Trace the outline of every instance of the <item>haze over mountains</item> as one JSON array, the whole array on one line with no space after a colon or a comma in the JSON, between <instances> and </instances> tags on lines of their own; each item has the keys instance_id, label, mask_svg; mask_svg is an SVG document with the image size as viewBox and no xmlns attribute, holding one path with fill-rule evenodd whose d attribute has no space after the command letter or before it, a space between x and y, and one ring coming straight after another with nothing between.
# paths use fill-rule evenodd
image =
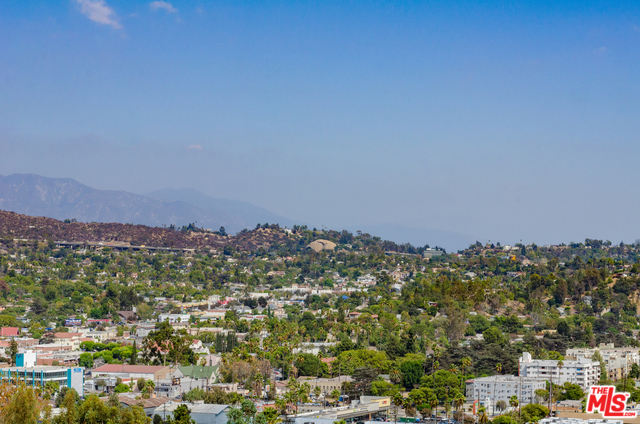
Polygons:
<instances>
[{"instance_id":1,"label":"haze over mountains","mask_svg":"<svg viewBox=\"0 0 640 424\"><path fill-rule=\"evenodd\" d=\"M61 220L74 218L82 222L110 222L142 224L152 226L174 225L180 226L195 222L197 226L217 230L222 226L231 234L246 228L254 228L257 223L278 223L282 226L293 226L294 221L248 203L225 199L215 199L193 190L161 190L145 196L122 191L102 190L95 189L68 178L49 178L32 174L13 174L8 176L0 176L0 209L35 216L45 216Z\"/></svg>"},{"instance_id":2,"label":"haze over mountains","mask_svg":"<svg viewBox=\"0 0 640 424\"><path fill-rule=\"evenodd\" d=\"M164 189L141 195L123 191L95 189L70 178L50 178L32 174L13 174L8 176L0 176L0 209L27 215L48 217L61 220L74 219L83 222L116 223L132 223L159 227L172 224L179 226L194 223L199 227L217 230L223 226L230 235L246 228L251 230L259 223L274 223L290 227L297 224L313 224L290 219L246 202L211 197L192 189ZM440 246L450 251L465 248L476 239L472 237L451 232L389 224L374 225L350 225L345 227L352 232L360 231L399 243L410 243L416 246Z\"/></svg>"}]
</instances>

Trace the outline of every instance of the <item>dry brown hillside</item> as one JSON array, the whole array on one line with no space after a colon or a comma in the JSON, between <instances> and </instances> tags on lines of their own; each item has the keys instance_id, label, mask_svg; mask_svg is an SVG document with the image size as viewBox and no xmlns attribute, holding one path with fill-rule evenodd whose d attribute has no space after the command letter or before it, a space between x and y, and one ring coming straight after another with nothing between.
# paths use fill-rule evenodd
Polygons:
<instances>
[{"instance_id":1,"label":"dry brown hillside","mask_svg":"<svg viewBox=\"0 0 640 424\"><path fill-rule=\"evenodd\" d=\"M114 223L83 223L79 222L65 223L52 218L28 216L6 211L0 211L0 236L4 238L36 240L46 240L76 242L95 242L114 241L125 242L139 246L204 249L218 249L228 245L244 250L254 250L260 247L267 247L276 242L285 240L288 236L283 231L269 230L258 230L250 231L234 236L222 236L211 233L189 232L184 232L149 226Z\"/></svg>"}]
</instances>

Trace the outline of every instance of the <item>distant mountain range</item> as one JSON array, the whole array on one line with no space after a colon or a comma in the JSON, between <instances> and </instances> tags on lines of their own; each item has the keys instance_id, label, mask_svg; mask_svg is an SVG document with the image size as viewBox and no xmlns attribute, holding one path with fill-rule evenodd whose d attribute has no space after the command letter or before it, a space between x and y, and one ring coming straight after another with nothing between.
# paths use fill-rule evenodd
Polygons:
<instances>
[{"instance_id":1,"label":"distant mountain range","mask_svg":"<svg viewBox=\"0 0 640 424\"><path fill-rule=\"evenodd\" d=\"M50 178L32 174L14 174L0 177L0 209L32 216L42 216L60 220L75 219L81 222L114 223L131 223L157 227L173 225L180 226L195 222L197 227L217 230L224 226L228 234L234 234L243 229L253 229L259 223L276 223L284 227L303 223L276 214L266 209L241 201L211 197L192 189L165 189L141 195L123 191L101 190L90 187L68 178ZM375 225L354 225L346 228L352 232L361 231L400 243L410 243L416 246L439 246L451 251L465 248L475 241L474 237L445 231L402 226L393 224Z\"/></svg>"},{"instance_id":2,"label":"distant mountain range","mask_svg":"<svg viewBox=\"0 0 640 424\"><path fill-rule=\"evenodd\" d=\"M290 226L299 223L262 208L240 201L212 198L192 189L178 190L165 189L144 195L139 195L123 191L101 190L95 189L68 178L49 178L32 174L14 174L7 176L0 176L0 209L33 216L44 216L60 220L75 219L82 222L94 222L109 223L114 222L140 224L151 226L175 225L180 226L195 222L197 226L214 230L224 227L229 234L233 234L245 228L252 229L259 223L277 223L283 226Z\"/></svg>"}]
</instances>

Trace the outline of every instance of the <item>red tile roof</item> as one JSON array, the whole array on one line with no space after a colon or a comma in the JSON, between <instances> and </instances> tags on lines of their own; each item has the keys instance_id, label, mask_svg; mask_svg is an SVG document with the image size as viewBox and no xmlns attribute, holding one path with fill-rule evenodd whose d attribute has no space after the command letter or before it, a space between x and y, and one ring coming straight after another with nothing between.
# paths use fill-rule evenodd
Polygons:
<instances>
[{"instance_id":1,"label":"red tile roof","mask_svg":"<svg viewBox=\"0 0 640 424\"><path fill-rule=\"evenodd\" d=\"M17 327L2 327L0 330L0 336L18 336L19 334L19 328Z\"/></svg>"},{"instance_id":2,"label":"red tile roof","mask_svg":"<svg viewBox=\"0 0 640 424\"><path fill-rule=\"evenodd\" d=\"M154 373L168 367L160 366L131 365L111 364L106 364L91 371L94 372L111 372L140 373Z\"/></svg>"}]
</instances>

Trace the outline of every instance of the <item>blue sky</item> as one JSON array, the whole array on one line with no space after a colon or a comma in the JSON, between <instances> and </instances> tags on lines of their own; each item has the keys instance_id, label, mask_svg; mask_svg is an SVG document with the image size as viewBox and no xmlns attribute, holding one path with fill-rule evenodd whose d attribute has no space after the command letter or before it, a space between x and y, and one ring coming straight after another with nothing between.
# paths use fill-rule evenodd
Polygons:
<instances>
[{"instance_id":1,"label":"blue sky","mask_svg":"<svg viewBox=\"0 0 640 424\"><path fill-rule=\"evenodd\" d=\"M637 194L640 122L640 7L639 3L584 2L274 2L151 2L72 0L68 1L0 2L0 174L31 172L54 177L71 177L96 188L125 190L142 193L166 187L193 187L213 196L244 200L312 225L336 228L387 223L461 233L491 241L554 243L596 238L630 242L640 237L635 211L640 207Z\"/></svg>"}]
</instances>

